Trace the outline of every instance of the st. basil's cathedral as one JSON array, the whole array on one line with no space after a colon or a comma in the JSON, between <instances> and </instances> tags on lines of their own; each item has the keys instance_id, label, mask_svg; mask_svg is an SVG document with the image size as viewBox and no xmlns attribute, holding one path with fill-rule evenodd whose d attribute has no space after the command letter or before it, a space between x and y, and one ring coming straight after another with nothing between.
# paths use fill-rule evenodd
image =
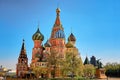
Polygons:
<instances>
[{"instance_id":1,"label":"st. basil's cathedral","mask_svg":"<svg viewBox=\"0 0 120 80\"><path fill-rule=\"evenodd\" d=\"M32 58L30 66L35 67L39 66L44 67L48 68L47 67L48 62L46 61L48 54L51 54L51 51L55 51L57 52L57 56L59 56L59 58L63 58L64 59L66 51L67 52L71 52L73 48L76 52L77 50L78 56L79 54L78 50L75 46L76 39L74 35L73 34L72 32L68 38L68 42L66 44L65 38L64 29L61 23L60 18L60 10L58 7L56 10L56 19L53 27L52 30L51 34L50 39L49 38L43 46L42 43L44 39L44 35L41 33L39 28L38 27L37 31L33 34L32 39L34 43L34 46L32 50ZM22 46L19 57L18 58L18 62L16 66L16 72L17 76L24 76L24 72L25 74L29 69L28 64L28 60L26 52L24 40L23 41ZM60 76L59 71L60 70L57 70L55 76L58 77ZM51 74L49 73L46 74L47 77L51 77Z\"/></svg>"},{"instance_id":2,"label":"st. basil's cathedral","mask_svg":"<svg viewBox=\"0 0 120 80\"><path fill-rule=\"evenodd\" d=\"M23 41L20 53L18 59L18 63L16 65L16 75L19 77L24 77L30 70L31 72L31 67L34 68L38 67L42 67L42 68L47 70L47 73L45 74L40 74L41 77L45 76L50 78L51 76L52 78L52 74L51 72L53 68L53 66L49 67L48 68L49 61L47 61L49 55L50 55L55 52L57 53L57 57L60 59L64 59L67 52L68 53L73 53L73 51L76 52L76 56L77 55L81 58L79 54L79 52L75 45L76 41L76 39L73 33L71 31L71 33L68 38L67 41L68 39L67 44L65 40L64 28L61 23L60 18L60 10L58 7L56 10L56 19L52 29L51 35L49 39L48 39L44 45L42 45L42 43L44 39L44 35L40 32L39 26L38 24L38 28L37 31L33 34L32 39L34 43L34 45L32 51L32 57L30 65L30 68L28 65L28 61L25 45L24 39ZM59 67L57 67L55 73L55 77L60 77L61 75L61 73ZM85 59L85 62L89 62L88 60L86 61ZM84 63L84 65L86 64L90 64L88 63ZM94 62L96 62L95 59Z\"/></svg>"}]
</instances>

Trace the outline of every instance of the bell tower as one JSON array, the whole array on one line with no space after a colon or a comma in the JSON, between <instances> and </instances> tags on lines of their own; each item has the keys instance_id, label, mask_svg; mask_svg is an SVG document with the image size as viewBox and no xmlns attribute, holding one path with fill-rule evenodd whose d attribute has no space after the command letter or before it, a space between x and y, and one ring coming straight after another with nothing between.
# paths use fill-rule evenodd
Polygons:
<instances>
[{"instance_id":1,"label":"bell tower","mask_svg":"<svg viewBox=\"0 0 120 80\"><path fill-rule=\"evenodd\" d=\"M16 66L17 66L16 69L16 75L19 77L24 77L26 72L27 70L28 72L28 60L25 47L24 38L23 41L20 53L18 60L18 62Z\"/></svg>"}]
</instances>

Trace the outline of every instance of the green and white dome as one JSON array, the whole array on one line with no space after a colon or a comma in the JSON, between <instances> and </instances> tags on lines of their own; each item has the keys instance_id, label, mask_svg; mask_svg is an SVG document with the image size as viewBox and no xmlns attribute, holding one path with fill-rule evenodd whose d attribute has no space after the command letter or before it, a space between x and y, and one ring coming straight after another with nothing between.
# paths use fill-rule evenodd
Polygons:
<instances>
[{"instance_id":1,"label":"green and white dome","mask_svg":"<svg viewBox=\"0 0 120 80\"><path fill-rule=\"evenodd\" d=\"M33 34L32 39L35 40L39 40L43 41L44 39L44 37L42 33L40 32L39 27L36 32Z\"/></svg>"}]
</instances>

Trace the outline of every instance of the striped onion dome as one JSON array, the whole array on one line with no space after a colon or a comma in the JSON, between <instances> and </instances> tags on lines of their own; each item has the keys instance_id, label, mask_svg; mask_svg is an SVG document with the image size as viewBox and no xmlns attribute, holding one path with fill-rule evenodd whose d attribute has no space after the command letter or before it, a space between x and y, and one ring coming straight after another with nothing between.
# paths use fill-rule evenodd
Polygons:
<instances>
[{"instance_id":1,"label":"striped onion dome","mask_svg":"<svg viewBox=\"0 0 120 80\"><path fill-rule=\"evenodd\" d=\"M33 34L32 39L35 40L39 40L43 41L44 39L44 37L42 33L40 32L39 27L36 32Z\"/></svg>"}]
</instances>

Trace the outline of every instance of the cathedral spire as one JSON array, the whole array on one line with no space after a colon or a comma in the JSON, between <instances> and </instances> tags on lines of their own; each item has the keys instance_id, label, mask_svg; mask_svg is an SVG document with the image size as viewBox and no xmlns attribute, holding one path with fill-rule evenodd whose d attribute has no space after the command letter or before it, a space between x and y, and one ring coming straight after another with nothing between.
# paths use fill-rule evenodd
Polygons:
<instances>
[{"instance_id":1,"label":"cathedral spire","mask_svg":"<svg viewBox=\"0 0 120 80\"><path fill-rule=\"evenodd\" d=\"M24 41L26 40L23 39L22 45L20 53L19 58L26 57L27 57L25 45Z\"/></svg>"},{"instance_id":2,"label":"cathedral spire","mask_svg":"<svg viewBox=\"0 0 120 80\"><path fill-rule=\"evenodd\" d=\"M58 26L61 24L60 19L60 9L58 7L56 10L57 17L56 18L55 24Z\"/></svg>"},{"instance_id":3,"label":"cathedral spire","mask_svg":"<svg viewBox=\"0 0 120 80\"><path fill-rule=\"evenodd\" d=\"M26 40L23 39L22 47L21 50L26 50L25 48L25 44L24 41Z\"/></svg>"}]
</instances>

